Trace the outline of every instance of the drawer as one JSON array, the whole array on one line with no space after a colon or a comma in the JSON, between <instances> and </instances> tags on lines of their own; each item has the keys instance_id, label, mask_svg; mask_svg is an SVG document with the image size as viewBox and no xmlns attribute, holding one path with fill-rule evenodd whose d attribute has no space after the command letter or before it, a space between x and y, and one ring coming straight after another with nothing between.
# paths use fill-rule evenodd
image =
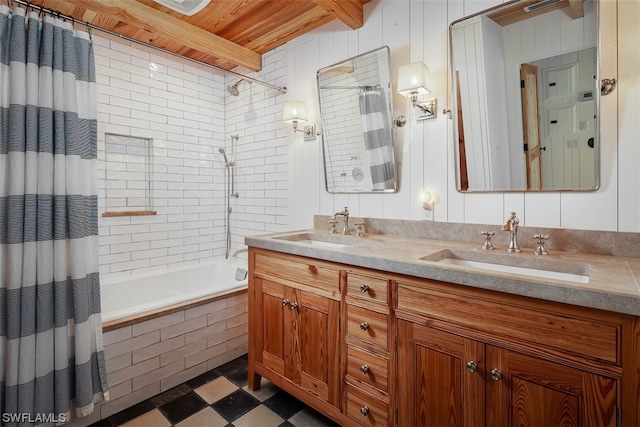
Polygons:
<instances>
[{"instance_id":1,"label":"drawer","mask_svg":"<svg viewBox=\"0 0 640 427\"><path fill-rule=\"evenodd\" d=\"M347 328L346 332L348 336L356 337L366 342L375 344L385 349L388 349L388 315L349 304L347 304Z\"/></svg>"},{"instance_id":2,"label":"drawer","mask_svg":"<svg viewBox=\"0 0 640 427\"><path fill-rule=\"evenodd\" d=\"M370 426L388 427L389 407L388 403L373 396L349 384L346 385L347 402L346 415L362 424Z\"/></svg>"},{"instance_id":3,"label":"drawer","mask_svg":"<svg viewBox=\"0 0 640 427\"><path fill-rule=\"evenodd\" d=\"M388 304L388 280L384 278L365 275L348 271L347 274L347 295L351 297L357 298L369 301L377 302L383 304Z\"/></svg>"},{"instance_id":4,"label":"drawer","mask_svg":"<svg viewBox=\"0 0 640 427\"><path fill-rule=\"evenodd\" d=\"M336 293L340 293L339 269L328 263L308 258L294 256L272 252L260 252L256 251L255 256L254 275L265 278L294 287L297 282L305 285L322 289Z\"/></svg>"},{"instance_id":5,"label":"drawer","mask_svg":"<svg viewBox=\"0 0 640 427\"><path fill-rule=\"evenodd\" d=\"M494 339L507 340L511 342L516 339L526 346L536 349L542 346L574 359L585 357L620 364L620 356L621 320L608 313L512 295L470 289L452 284L425 280L417 283L397 282L397 302L398 310L404 310L453 323L490 336Z\"/></svg>"},{"instance_id":6,"label":"drawer","mask_svg":"<svg viewBox=\"0 0 640 427\"><path fill-rule=\"evenodd\" d=\"M380 356L374 354L354 346L348 344L347 349L347 374L355 379L366 383L386 393L388 392L388 358Z\"/></svg>"}]
</instances>

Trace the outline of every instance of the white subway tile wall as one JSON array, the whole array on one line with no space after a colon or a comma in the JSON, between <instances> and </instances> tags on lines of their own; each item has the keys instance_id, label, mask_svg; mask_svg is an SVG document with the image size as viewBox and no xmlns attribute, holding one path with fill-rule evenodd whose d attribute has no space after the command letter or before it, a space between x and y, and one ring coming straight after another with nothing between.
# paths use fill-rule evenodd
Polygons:
<instances>
[{"instance_id":1,"label":"white subway tile wall","mask_svg":"<svg viewBox=\"0 0 640 427\"><path fill-rule=\"evenodd\" d=\"M232 134L240 135L233 154L236 165L236 190L240 196L231 199L233 248L243 247L245 235L285 229L287 222L287 144L283 125L279 117L284 97L278 91L246 81L240 84L240 96L232 97L226 91L226 85L235 81L233 74L226 78L220 71L114 38L95 36L98 113L99 214L123 200L108 201L110 195L124 196L134 183L123 174L106 165L106 134L114 134L150 139L152 165L150 203L157 212L156 216L141 216L100 218L100 271L102 279L198 262L223 255L225 248L225 198L226 170L217 148L224 147L230 152ZM286 85L286 50L281 48L263 55L263 68L259 73L247 74L279 86Z\"/></svg>"},{"instance_id":2,"label":"white subway tile wall","mask_svg":"<svg viewBox=\"0 0 640 427\"><path fill-rule=\"evenodd\" d=\"M105 138L105 157L104 161L105 177L105 208L106 212L143 211L152 209L151 190L152 159L151 154L151 139L118 135L106 133Z\"/></svg>"},{"instance_id":3,"label":"white subway tile wall","mask_svg":"<svg viewBox=\"0 0 640 427\"><path fill-rule=\"evenodd\" d=\"M247 352L247 296L245 292L209 303L110 331L104 334L105 347L104 351L110 397L109 402L103 402L98 410L99 418L105 418L150 397L160 393L238 357Z\"/></svg>"}]
</instances>

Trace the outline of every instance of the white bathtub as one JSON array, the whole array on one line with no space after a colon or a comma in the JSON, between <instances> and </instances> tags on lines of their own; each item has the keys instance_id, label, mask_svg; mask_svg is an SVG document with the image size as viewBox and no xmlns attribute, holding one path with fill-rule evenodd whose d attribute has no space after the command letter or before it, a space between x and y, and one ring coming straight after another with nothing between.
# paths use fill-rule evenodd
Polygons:
<instances>
[{"instance_id":1,"label":"white bathtub","mask_svg":"<svg viewBox=\"0 0 640 427\"><path fill-rule=\"evenodd\" d=\"M102 319L103 323L153 310L171 306L207 296L211 296L247 286L247 279L237 280L236 273L239 269L247 270L247 264L246 260L234 258L228 260L220 259L205 263L155 272L128 276L114 280L101 281L101 299Z\"/></svg>"}]
</instances>

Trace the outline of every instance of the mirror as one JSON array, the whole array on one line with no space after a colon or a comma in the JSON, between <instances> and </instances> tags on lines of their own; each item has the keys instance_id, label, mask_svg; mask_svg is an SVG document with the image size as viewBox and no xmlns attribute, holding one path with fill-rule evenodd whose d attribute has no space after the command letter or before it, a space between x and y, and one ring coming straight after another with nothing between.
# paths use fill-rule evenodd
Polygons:
<instances>
[{"instance_id":1,"label":"mirror","mask_svg":"<svg viewBox=\"0 0 640 427\"><path fill-rule=\"evenodd\" d=\"M597 41L598 37L597 0L516 0L454 22L450 26L452 86L452 110L458 191L469 192L494 191L579 191L596 190L599 185L599 134L598 107L599 86Z\"/></svg>"},{"instance_id":2,"label":"mirror","mask_svg":"<svg viewBox=\"0 0 640 427\"><path fill-rule=\"evenodd\" d=\"M318 70L317 79L322 129L322 140L326 190L331 193L394 192L398 190L398 182L394 149L392 117L389 48L385 46L380 48Z\"/></svg>"}]
</instances>

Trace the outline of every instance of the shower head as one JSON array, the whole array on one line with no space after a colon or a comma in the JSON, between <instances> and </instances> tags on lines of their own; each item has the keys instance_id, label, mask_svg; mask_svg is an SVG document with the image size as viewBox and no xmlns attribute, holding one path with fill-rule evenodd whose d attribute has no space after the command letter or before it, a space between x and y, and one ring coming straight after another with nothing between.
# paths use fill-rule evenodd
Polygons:
<instances>
[{"instance_id":1,"label":"shower head","mask_svg":"<svg viewBox=\"0 0 640 427\"><path fill-rule=\"evenodd\" d=\"M240 94L238 87L239 83L243 81L243 79L241 79L232 85L228 85L227 87L227 91L233 96L239 96L239 92Z\"/></svg>"}]
</instances>

